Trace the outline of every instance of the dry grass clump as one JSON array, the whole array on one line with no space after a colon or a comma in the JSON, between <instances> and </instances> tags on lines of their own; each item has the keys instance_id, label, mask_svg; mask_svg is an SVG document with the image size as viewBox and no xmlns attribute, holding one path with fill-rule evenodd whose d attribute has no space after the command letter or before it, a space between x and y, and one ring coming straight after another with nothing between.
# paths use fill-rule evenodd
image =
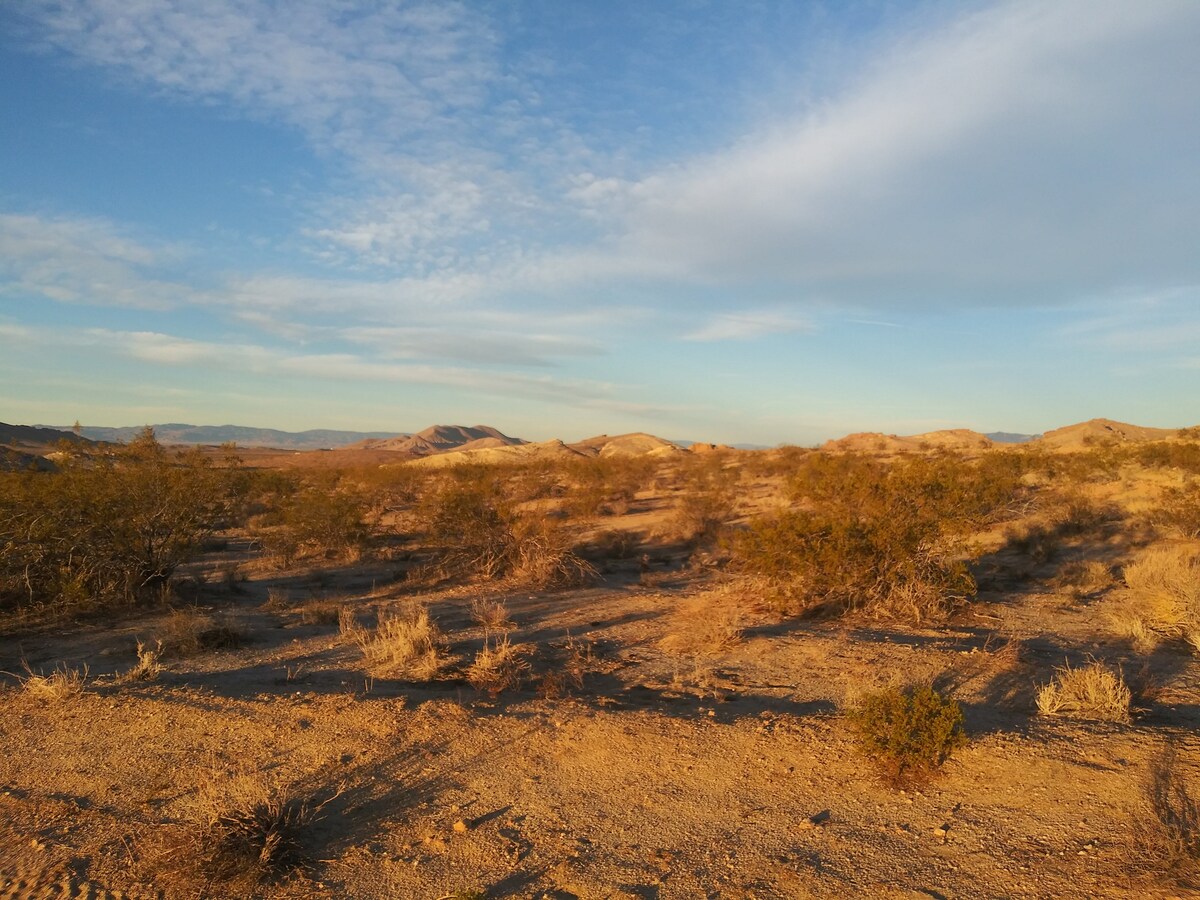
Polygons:
<instances>
[{"instance_id":1,"label":"dry grass clump","mask_svg":"<svg viewBox=\"0 0 1200 900\"><path fill-rule=\"evenodd\" d=\"M745 617L741 603L731 588L725 587L683 600L673 614L667 633L659 642L659 646L667 652L695 658L715 656L732 648L742 641Z\"/></svg>"},{"instance_id":2,"label":"dry grass clump","mask_svg":"<svg viewBox=\"0 0 1200 900\"><path fill-rule=\"evenodd\" d=\"M88 673L87 665L77 669L70 668L64 663L59 663L50 674L35 673L25 664L26 675L20 679L24 691L34 697L44 700L58 702L81 695L84 689Z\"/></svg>"},{"instance_id":3,"label":"dry grass clump","mask_svg":"<svg viewBox=\"0 0 1200 900\"><path fill-rule=\"evenodd\" d=\"M287 591L274 587L268 589L268 599L263 605L263 610L274 612L288 610L292 607L291 599Z\"/></svg>"},{"instance_id":4,"label":"dry grass clump","mask_svg":"<svg viewBox=\"0 0 1200 900\"><path fill-rule=\"evenodd\" d=\"M1113 618L1118 630L1132 637L1138 646L1151 647L1161 638L1181 638L1200 652L1200 552L1193 547L1170 546L1152 549L1136 562L1124 567L1126 590L1121 593Z\"/></svg>"},{"instance_id":5,"label":"dry grass clump","mask_svg":"<svg viewBox=\"0 0 1200 900\"><path fill-rule=\"evenodd\" d=\"M178 609L170 613L156 637L159 650L162 655L179 656L188 656L206 651L238 649L247 641L245 632L223 618L206 615L191 609Z\"/></svg>"},{"instance_id":6,"label":"dry grass clump","mask_svg":"<svg viewBox=\"0 0 1200 900\"><path fill-rule=\"evenodd\" d=\"M1057 670L1053 680L1039 689L1036 695L1036 705L1039 715L1112 722L1129 722L1132 695L1120 671L1113 672L1097 661L1080 668L1071 668L1068 664Z\"/></svg>"},{"instance_id":7,"label":"dry grass clump","mask_svg":"<svg viewBox=\"0 0 1200 900\"><path fill-rule=\"evenodd\" d=\"M1179 770L1174 747L1168 746L1152 761L1143 789L1149 815L1139 814L1132 816L1133 827L1132 844L1135 863L1149 862L1156 868L1186 880L1200 873L1200 803L1193 795Z\"/></svg>"},{"instance_id":8,"label":"dry grass clump","mask_svg":"<svg viewBox=\"0 0 1200 900\"><path fill-rule=\"evenodd\" d=\"M161 660L163 649L160 641L152 648L147 646L139 639L137 645L137 662L117 679L119 683L147 682L156 680L164 669Z\"/></svg>"},{"instance_id":9,"label":"dry grass clump","mask_svg":"<svg viewBox=\"0 0 1200 900\"><path fill-rule=\"evenodd\" d=\"M1062 565L1056 579L1056 585L1076 599L1086 597L1100 592L1111 586L1114 580L1111 566L1098 560L1075 560Z\"/></svg>"},{"instance_id":10,"label":"dry grass clump","mask_svg":"<svg viewBox=\"0 0 1200 900\"><path fill-rule=\"evenodd\" d=\"M300 618L303 625L330 625L339 623L343 607L341 603L331 600L318 600L309 601L300 607Z\"/></svg>"},{"instance_id":11,"label":"dry grass clump","mask_svg":"<svg viewBox=\"0 0 1200 900\"><path fill-rule=\"evenodd\" d=\"M929 779L955 750L966 744L963 713L958 702L937 692L932 686L926 684L906 687L894 686L860 695L849 704L846 714L848 724L862 752L878 766L885 779L894 786L919 784Z\"/></svg>"},{"instance_id":12,"label":"dry grass clump","mask_svg":"<svg viewBox=\"0 0 1200 900\"><path fill-rule=\"evenodd\" d=\"M487 635L493 632L512 630L515 626L511 620L508 608L502 601L477 597L472 599L470 606L471 616Z\"/></svg>"},{"instance_id":13,"label":"dry grass clump","mask_svg":"<svg viewBox=\"0 0 1200 900\"><path fill-rule=\"evenodd\" d=\"M506 635L494 641L486 641L465 673L468 682L475 688L494 697L504 691L520 687L530 669L529 657L532 651L528 645L512 643Z\"/></svg>"},{"instance_id":14,"label":"dry grass clump","mask_svg":"<svg viewBox=\"0 0 1200 900\"><path fill-rule=\"evenodd\" d=\"M544 698L550 700L562 699L583 688L587 673L592 670L595 664L593 643L587 640L575 638L569 634L560 644L544 647L538 658L543 670L538 676L538 693Z\"/></svg>"},{"instance_id":15,"label":"dry grass clump","mask_svg":"<svg viewBox=\"0 0 1200 900\"><path fill-rule=\"evenodd\" d=\"M372 632L350 626L366 659L373 665L385 671L399 673L418 680L430 680L445 666L445 638L440 628L431 619L427 607L417 603L408 603L396 612L381 617L377 626Z\"/></svg>"},{"instance_id":16,"label":"dry grass clump","mask_svg":"<svg viewBox=\"0 0 1200 900\"><path fill-rule=\"evenodd\" d=\"M276 880L304 866L308 860L303 850L306 832L319 818L324 804L271 789L261 776L240 775L231 779L207 782L197 796L195 846L181 848L181 852L192 853L202 875L210 881L249 888L255 885Z\"/></svg>"}]
</instances>

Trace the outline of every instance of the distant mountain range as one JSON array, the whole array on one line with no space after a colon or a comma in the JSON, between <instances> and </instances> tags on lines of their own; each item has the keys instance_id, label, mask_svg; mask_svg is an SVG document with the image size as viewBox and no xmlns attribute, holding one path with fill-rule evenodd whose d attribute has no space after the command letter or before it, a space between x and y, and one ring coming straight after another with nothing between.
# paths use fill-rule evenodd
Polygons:
<instances>
[{"instance_id":1,"label":"distant mountain range","mask_svg":"<svg viewBox=\"0 0 1200 900\"><path fill-rule=\"evenodd\" d=\"M1040 438L1041 434L1027 434L1003 432L991 432L984 435L995 443L1011 443L1015 444L1026 443Z\"/></svg>"},{"instance_id":2,"label":"distant mountain range","mask_svg":"<svg viewBox=\"0 0 1200 900\"><path fill-rule=\"evenodd\" d=\"M271 429L235 425L205 426L177 423L151 425L159 442L165 444L214 445L232 442L243 448L263 447L293 450L311 450L337 448L363 441L409 437L395 432L359 432L318 429L295 433ZM90 440L112 442L126 442L134 438L145 426L114 427L82 426L81 435ZM64 426L52 426L70 436L71 428Z\"/></svg>"}]
</instances>

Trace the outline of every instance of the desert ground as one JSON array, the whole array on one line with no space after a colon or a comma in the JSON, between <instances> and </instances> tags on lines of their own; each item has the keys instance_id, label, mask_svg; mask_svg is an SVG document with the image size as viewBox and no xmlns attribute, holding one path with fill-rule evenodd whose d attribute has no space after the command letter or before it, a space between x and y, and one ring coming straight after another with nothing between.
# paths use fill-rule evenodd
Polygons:
<instances>
[{"instance_id":1,"label":"desert ground","mask_svg":"<svg viewBox=\"0 0 1200 900\"><path fill-rule=\"evenodd\" d=\"M1200 842L1200 443L1194 430L1164 431L1092 421L1010 447L964 431L911 437L856 435L815 450L680 449L648 436L517 446L489 436L417 453L377 445L325 452L195 451L58 448L56 472L8 472L0 491L13 525L0 524L0 548L11 557L0 588L0 897L663 898L1063 898L1200 896ZM193 524L166 569L120 590L79 565L89 548L61 550L34 585L53 532L31 530L60 480L80 491L145 471L207 510L219 490L235 498ZM871 697L909 698L920 685L962 711L953 739L908 766L869 745ZM132 520L142 494L123 487L109 518ZM194 490L170 479L194 469L209 479ZM908 515L926 531L891 529ZM92 508L80 493L62 508Z\"/></svg>"}]
</instances>

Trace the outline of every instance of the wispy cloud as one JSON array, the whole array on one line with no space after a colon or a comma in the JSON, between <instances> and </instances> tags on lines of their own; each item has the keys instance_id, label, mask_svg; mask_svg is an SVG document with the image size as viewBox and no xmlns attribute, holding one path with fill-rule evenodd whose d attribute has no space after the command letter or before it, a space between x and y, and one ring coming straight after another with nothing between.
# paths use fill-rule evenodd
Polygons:
<instances>
[{"instance_id":1,"label":"wispy cloud","mask_svg":"<svg viewBox=\"0 0 1200 900\"><path fill-rule=\"evenodd\" d=\"M780 312L749 312L743 313L717 315L702 327L684 335L684 340L705 342L734 340L745 340L772 335L814 331L814 325L807 319Z\"/></svg>"},{"instance_id":2,"label":"wispy cloud","mask_svg":"<svg viewBox=\"0 0 1200 900\"><path fill-rule=\"evenodd\" d=\"M0 214L0 294L32 294L60 302L162 309L196 298L196 289L156 277L158 273L182 256L181 248L144 243L123 234L113 223L96 219Z\"/></svg>"}]
</instances>

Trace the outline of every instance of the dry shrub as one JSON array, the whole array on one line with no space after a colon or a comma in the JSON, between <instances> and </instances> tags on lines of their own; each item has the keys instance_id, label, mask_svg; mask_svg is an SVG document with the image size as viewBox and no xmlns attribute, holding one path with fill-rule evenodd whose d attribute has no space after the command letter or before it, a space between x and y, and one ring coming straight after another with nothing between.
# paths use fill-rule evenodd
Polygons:
<instances>
[{"instance_id":1,"label":"dry shrub","mask_svg":"<svg viewBox=\"0 0 1200 900\"><path fill-rule=\"evenodd\" d=\"M1160 506L1146 513L1146 518L1157 530L1168 535L1189 539L1200 538L1200 483L1194 480L1183 486L1169 489L1164 494Z\"/></svg>"},{"instance_id":2,"label":"dry shrub","mask_svg":"<svg viewBox=\"0 0 1200 900\"><path fill-rule=\"evenodd\" d=\"M273 789L260 776L240 775L231 779L211 780L203 785L197 798L195 846L181 848L181 852L193 852L201 874L209 881L246 888L275 880L307 864L304 846L306 832L320 817L324 804Z\"/></svg>"},{"instance_id":3,"label":"dry shrub","mask_svg":"<svg viewBox=\"0 0 1200 900\"><path fill-rule=\"evenodd\" d=\"M1150 550L1137 561L1125 567L1124 574L1126 589L1120 595L1112 617L1118 630L1132 637L1139 646L1151 646L1162 638L1182 638L1200 652L1200 552L1191 547L1169 546Z\"/></svg>"},{"instance_id":4,"label":"dry shrub","mask_svg":"<svg viewBox=\"0 0 1200 900\"><path fill-rule=\"evenodd\" d=\"M1058 669L1052 681L1037 690L1036 705L1039 715L1112 722L1129 722L1132 694L1119 670L1115 673L1098 662L1094 661L1081 668L1071 668L1068 664Z\"/></svg>"},{"instance_id":5,"label":"dry shrub","mask_svg":"<svg viewBox=\"0 0 1200 900\"><path fill-rule=\"evenodd\" d=\"M161 642L156 643L154 648L147 647L142 641L137 640L137 662L117 679L121 683L146 682L156 680L164 669L161 660L163 650Z\"/></svg>"},{"instance_id":6,"label":"dry shrub","mask_svg":"<svg viewBox=\"0 0 1200 900\"><path fill-rule=\"evenodd\" d=\"M529 658L532 649L527 645L511 643L507 635L490 642L486 640L472 663L467 669L465 675L469 683L478 690L494 697L506 690L519 688L530 668Z\"/></svg>"},{"instance_id":7,"label":"dry shrub","mask_svg":"<svg viewBox=\"0 0 1200 900\"><path fill-rule=\"evenodd\" d=\"M908 687L892 686L879 691L862 694L851 702L845 712L848 724L862 752L878 766L885 779L894 786L919 784L929 779L953 752L966 744L963 713L957 701L941 695L929 684Z\"/></svg>"},{"instance_id":8,"label":"dry shrub","mask_svg":"<svg viewBox=\"0 0 1200 900\"><path fill-rule=\"evenodd\" d=\"M585 583L597 575L595 568L575 553L566 531L549 519L520 519L512 529L513 541L510 575L515 581L528 586L541 588L574 586Z\"/></svg>"},{"instance_id":9,"label":"dry shrub","mask_svg":"<svg viewBox=\"0 0 1200 900\"><path fill-rule=\"evenodd\" d=\"M508 577L534 587L568 586L580 583L596 575L594 568L573 552L568 533L556 522L548 518L522 517L505 499L497 485L483 481L469 481L464 483L452 482L430 498L425 507L431 538L442 546L441 571L447 575L473 575L488 578Z\"/></svg>"},{"instance_id":10,"label":"dry shrub","mask_svg":"<svg viewBox=\"0 0 1200 900\"><path fill-rule=\"evenodd\" d=\"M385 671L399 673L418 680L431 680L445 664L445 638L441 630L431 619L427 607L417 603L408 603L397 612L381 617L375 631L362 631L356 637L366 659L373 665Z\"/></svg>"},{"instance_id":11,"label":"dry shrub","mask_svg":"<svg viewBox=\"0 0 1200 900\"><path fill-rule=\"evenodd\" d=\"M339 634L357 643L361 643L366 634L365 630L359 622L355 611L348 606L344 606L339 609L337 621Z\"/></svg>"},{"instance_id":12,"label":"dry shrub","mask_svg":"<svg viewBox=\"0 0 1200 900\"><path fill-rule=\"evenodd\" d=\"M1076 560L1064 564L1060 569L1056 579L1056 586L1078 599L1095 594L1111 586L1114 580L1112 570L1109 565L1098 560Z\"/></svg>"},{"instance_id":13,"label":"dry shrub","mask_svg":"<svg viewBox=\"0 0 1200 900\"><path fill-rule=\"evenodd\" d=\"M718 655L741 643L745 617L740 601L729 587L703 593L684 600L673 614L667 634L659 641L659 646L667 652L696 659Z\"/></svg>"},{"instance_id":14,"label":"dry shrub","mask_svg":"<svg viewBox=\"0 0 1200 900\"><path fill-rule=\"evenodd\" d=\"M590 559L594 560L617 559L629 559L636 555L640 549L640 542L637 535L629 531L614 528L600 531L587 544L584 554Z\"/></svg>"},{"instance_id":15,"label":"dry shrub","mask_svg":"<svg viewBox=\"0 0 1200 900\"><path fill-rule=\"evenodd\" d=\"M587 673L594 668L594 649L591 641L575 638L568 634L560 644L547 646L538 656L544 670L538 675L538 692L543 698L551 700L562 699L583 688Z\"/></svg>"},{"instance_id":16,"label":"dry shrub","mask_svg":"<svg viewBox=\"0 0 1200 900\"><path fill-rule=\"evenodd\" d=\"M475 622L488 634L499 631L508 631L515 627L514 623L511 621L508 608L502 601L477 597L472 599L470 606L471 615Z\"/></svg>"},{"instance_id":17,"label":"dry shrub","mask_svg":"<svg viewBox=\"0 0 1200 900\"><path fill-rule=\"evenodd\" d=\"M83 693L89 669L85 666L75 670L60 662L50 674L34 673L26 662L25 667L26 675L20 679L24 691L34 697L44 700L58 702L78 696Z\"/></svg>"},{"instance_id":18,"label":"dry shrub","mask_svg":"<svg viewBox=\"0 0 1200 900\"><path fill-rule=\"evenodd\" d=\"M268 597L262 608L267 611L283 611L291 608L291 600L287 591L273 587L268 589Z\"/></svg>"},{"instance_id":19,"label":"dry shrub","mask_svg":"<svg viewBox=\"0 0 1200 900\"><path fill-rule=\"evenodd\" d=\"M238 649L246 642L246 633L222 617L209 616L190 609L177 609L169 614L156 638L160 652L165 655L184 657L206 651Z\"/></svg>"},{"instance_id":20,"label":"dry shrub","mask_svg":"<svg viewBox=\"0 0 1200 900\"><path fill-rule=\"evenodd\" d=\"M302 623L306 625L330 625L339 623L343 607L339 602L331 600L318 600L309 601L300 608L300 618Z\"/></svg>"},{"instance_id":21,"label":"dry shrub","mask_svg":"<svg viewBox=\"0 0 1200 900\"><path fill-rule=\"evenodd\" d=\"M1179 770L1174 747L1169 745L1152 760L1143 788L1149 815L1139 813L1130 817L1133 823L1132 847L1135 864L1149 863L1155 868L1186 880L1200 872L1200 807Z\"/></svg>"}]
</instances>

